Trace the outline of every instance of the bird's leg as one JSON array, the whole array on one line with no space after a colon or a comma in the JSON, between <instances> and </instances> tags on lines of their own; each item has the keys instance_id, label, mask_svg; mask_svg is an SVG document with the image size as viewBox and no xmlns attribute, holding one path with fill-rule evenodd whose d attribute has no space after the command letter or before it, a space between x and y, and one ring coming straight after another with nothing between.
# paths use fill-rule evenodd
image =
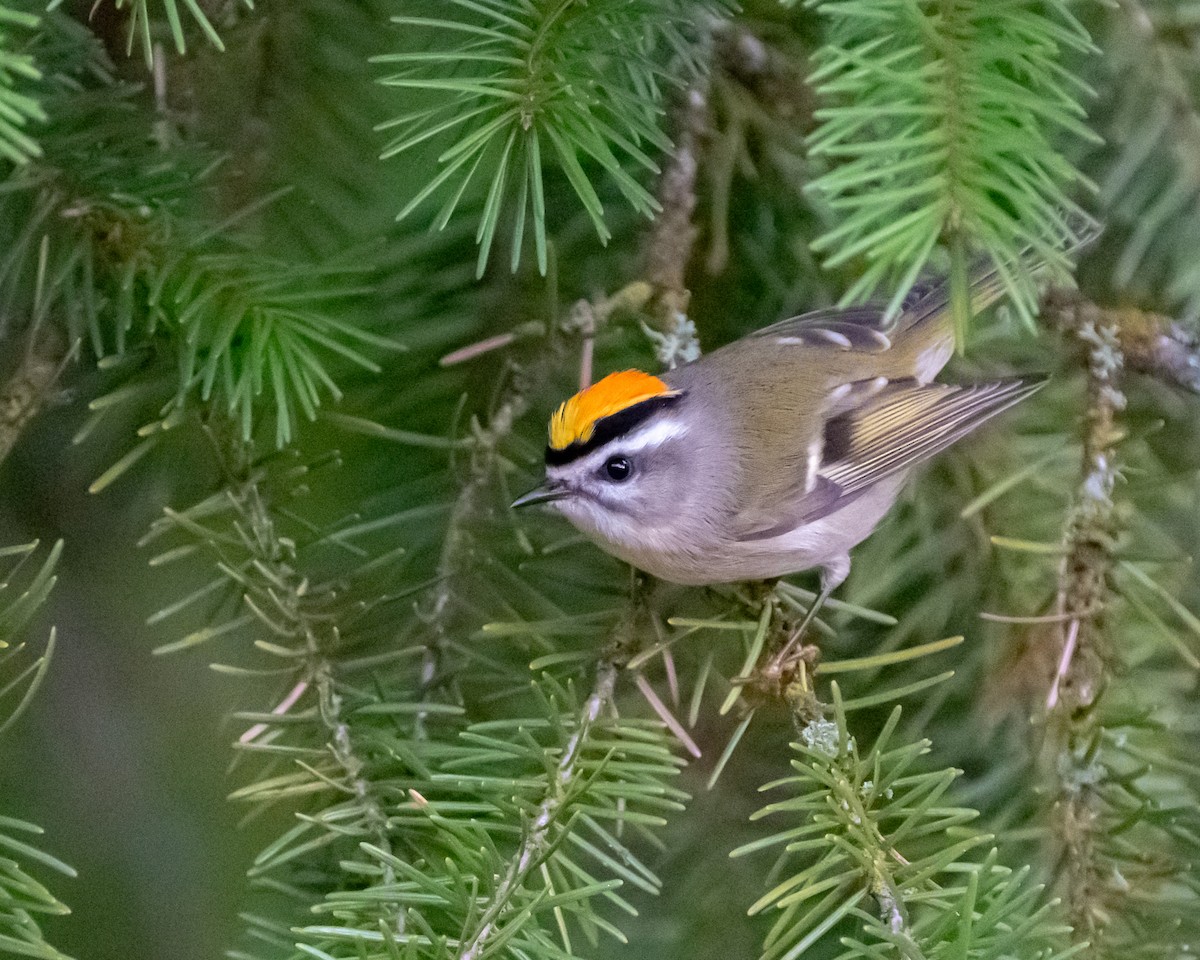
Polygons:
<instances>
[{"instance_id":1,"label":"bird's leg","mask_svg":"<svg viewBox=\"0 0 1200 960\"><path fill-rule=\"evenodd\" d=\"M792 632L787 642L774 658L774 663L777 667L781 667L790 661L800 647L810 625L832 592L836 588L836 584L829 583L823 578L820 592L813 602L800 623Z\"/></svg>"},{"instance_id":2,"label":"bird's leg","mask_svg":"<svg viewBox=\"0 0 1200 960\"><path fill-rule=\"evenodd\" d=\"M802 640L815 617L820 611L831 594L838 584L830 582L822 577L820 592L815 599L791 638L788 644L794 644Z\"/></svg>"},{"instance_id":3,"label":"bird's leg","mask_svg":"<svg viewBox=\"0 0 1200 960\"><path fill-rule=\"evenodd\" d=\"M836 560L822 568L820 578L820 590L801 622L791 635L787 642L774 659L774 666L781 667L792 658L799 648L811 624L832 593L846 578L849 572L849 557L845 556Z\"/></svg>"}]
</instances>

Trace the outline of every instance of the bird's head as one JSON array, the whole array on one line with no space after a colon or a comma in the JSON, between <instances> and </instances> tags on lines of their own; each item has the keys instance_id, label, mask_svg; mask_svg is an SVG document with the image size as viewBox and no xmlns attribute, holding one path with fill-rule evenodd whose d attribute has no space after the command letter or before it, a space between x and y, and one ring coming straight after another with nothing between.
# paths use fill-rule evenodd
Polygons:
<instances>
[{"instance_id":1,"label":"bird's head","mask_svg":"<svg viewBox=\"0 0 1200 960\"><path fill-rule=\"evenodd\" d=\"M686 417L686 395L657 377L634 369L611 374L562 403L550 418L545 483L514 501L513 507L542 503L551 505L585 533L614 545L635 545L665 528L688 478L687 437L691 426Z\"/></svg>"}]
</instances>

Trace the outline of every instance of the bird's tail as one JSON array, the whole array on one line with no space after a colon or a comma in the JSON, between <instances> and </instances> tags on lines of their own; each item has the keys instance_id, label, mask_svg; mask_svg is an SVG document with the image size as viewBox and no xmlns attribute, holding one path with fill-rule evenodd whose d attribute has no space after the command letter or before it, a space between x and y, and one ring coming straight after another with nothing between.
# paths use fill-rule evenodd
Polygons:
<instances>
[{"instance_id":1,"label":"bird's tail","mask_svg":"<svg viewBox=\"0 0 1200 960\"><path fill-rule=\"evenodd\" d=\"M956 336L952 303L953 277L949 277L917 283L905 299L894 329L899 333L909 332L911 339L924 342L930 346L946 344L946 349L952 351ZM998 264L990 258L980 258L969 270L967 278L967 309L971 315L976 315L1001 299L1008 285L1008 277L1019 271L1041 276L1051 270L1051 263L1027 247L1014 263ZM1054 266L1060 269L1100 235L1100 227L1094 221L1080 217L1069 225L1076 240L1056 257Z\"/></svg>"}]
</instances>

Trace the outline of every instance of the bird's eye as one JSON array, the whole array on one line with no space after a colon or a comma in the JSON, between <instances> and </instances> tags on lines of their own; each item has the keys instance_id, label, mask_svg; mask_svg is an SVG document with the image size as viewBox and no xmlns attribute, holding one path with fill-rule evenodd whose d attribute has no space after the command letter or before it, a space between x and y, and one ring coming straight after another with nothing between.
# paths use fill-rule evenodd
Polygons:
<instances>
[{"instance_id":1,"label":"bird's eye","mask_svg":"<svg viewBox=\"0 0 1200 960\"><path fill-rule=\"evenodd\" d=\"M631 476L633 468L629 459L623 456L615 456L608 459L605 465L605 472L610 479L615 482L623 482Z\"/></svg>"}]
</instances>

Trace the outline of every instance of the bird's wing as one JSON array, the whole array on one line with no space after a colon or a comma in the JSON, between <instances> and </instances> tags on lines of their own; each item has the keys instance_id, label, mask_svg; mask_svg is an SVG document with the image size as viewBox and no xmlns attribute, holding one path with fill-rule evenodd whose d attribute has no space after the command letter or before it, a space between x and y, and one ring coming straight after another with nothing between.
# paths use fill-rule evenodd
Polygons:
<instances>
[{"instance_id":1,"label":"bird's wing","mask_svg":"<svg viewBox=\"0 0 1200 960\"><path fill-rule=\"evenodd\" d=\"M845 350L881 352L890 348L891 340L888 331L892 325L884 322L884 309L882 305L868 305L854 308L822 310L780 321L753 332L750 336L774 338L787 344L821 347L833 347Z\"/></svg>"},{"instance_id":2,"label":"bird's wing","mask_svg":"<svg viewBox=\"0 0 1200 960\"><path fill-rule=\"evenodd\" d=\"M746 504L738 523L742 540L769 539L842 508L877 482L919 464L959 440L987 420L1040 389L1045 379L1017 378L966 385L924 384L909 378L887 381L861 381L831 393L824 409L819 437L813 444L806 467L790 486L777 486L770 501Z\"/></svg>"},{"instance_id":3,"label":"bird's wing","mask_svg":"<svg viewBox=\"0 0 1200 960\"><path fill-rule=\"evenodd\" d=\"M881 302L849 307L822 309L782 320L753 332L750 336L781 338L812 346L834 346L848 350L879 352L890 348L892 335L909 327L932 312L945 309L948 302L948 291L944 281L929 280L916 283L893 316L888 317L886 304Z\"/></svg>"},{"instance_id":4,"label":"bird's wing","mask_svg":"<svg viewBox=\"0 0 1200 960\"><path fill-rule=\"evenodd\" d=\"M1040 389L1046 381L1042 378L1015 378L967 385L921 384L913 380L894 382L860 406L837 414L826 421L819 475L837 484L845 493L857 492L900 470L904 470L940 452L994 416Z\"/></svg>"}]
</instances>

